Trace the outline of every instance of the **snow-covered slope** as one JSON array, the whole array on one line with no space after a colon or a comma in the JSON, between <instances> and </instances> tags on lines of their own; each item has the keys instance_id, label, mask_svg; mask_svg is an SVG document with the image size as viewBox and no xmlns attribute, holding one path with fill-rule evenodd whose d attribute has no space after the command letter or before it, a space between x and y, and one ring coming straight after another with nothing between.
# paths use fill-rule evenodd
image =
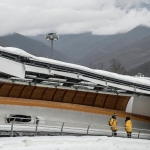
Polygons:
<instances>
[{"instance_id":1,"label":"snow-covered slope","mask_svg":"<svg viewBox=\"0 0 150 150\"><path fill-rule=\"evenodd\" d=\"M50 136L48 137L21 137L5 138L1 138L0 143L0 149L3 150L150 150L150 141L148 140L132 139L112 137L108 137L94 136L96 137L90 136L82 136L78 137L70 136Z\"/></svg>"}]
</instances>

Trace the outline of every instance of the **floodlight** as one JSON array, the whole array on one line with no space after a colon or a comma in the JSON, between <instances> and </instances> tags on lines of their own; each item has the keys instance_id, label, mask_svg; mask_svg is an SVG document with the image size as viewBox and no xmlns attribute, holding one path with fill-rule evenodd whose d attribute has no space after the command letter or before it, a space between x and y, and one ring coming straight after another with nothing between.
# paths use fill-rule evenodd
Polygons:
<instances>
[{"instance_id":1,"label":"floodlight","mask_svg":"<svg viewBox=\"0 0 150 150\"><path fill-rule=\"evenodd\" d=\"M51 40L51 48L52 60L53 58L53 42L54 40L58 40L59 38L59 36L55 33L48 33L45 37L46 40Z\"/></svg>"}]
</instances>

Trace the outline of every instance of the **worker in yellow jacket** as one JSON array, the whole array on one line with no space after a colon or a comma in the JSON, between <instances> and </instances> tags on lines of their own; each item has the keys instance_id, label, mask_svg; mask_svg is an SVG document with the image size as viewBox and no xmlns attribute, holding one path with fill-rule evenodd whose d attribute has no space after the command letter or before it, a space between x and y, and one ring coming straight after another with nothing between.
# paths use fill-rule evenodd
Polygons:
<instances>
[{"instance_id":1,"label":"worker in yellow jacket","mask_svg":"<svg viewBox=\"0 0 150 150\"><path fill-rule=\"evenodd\" d=\"M111 127L112 132L112 136L117 136L118 125L117 122L117 114L114 113L114 114L111 119L110 118L109 124Z\"/></svg>"},{"instance_id":2,"label":"worker in yellow jacket","mask_svg":"<svg viewBox=\"0 0 150 150\"><path fill-rule=\"evenodd\" d=\"M132 120L131 122L130 117L126 117L125 124L125 129L127 133L127 137L130 138L131 138L132 128Z\"/></svg>"}]
</instances>

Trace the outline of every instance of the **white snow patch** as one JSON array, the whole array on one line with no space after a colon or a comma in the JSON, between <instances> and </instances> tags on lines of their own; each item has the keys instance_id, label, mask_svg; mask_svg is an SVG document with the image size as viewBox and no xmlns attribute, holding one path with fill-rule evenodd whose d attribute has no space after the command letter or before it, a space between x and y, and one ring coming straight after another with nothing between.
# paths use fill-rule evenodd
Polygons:
<instances>
[{"instance_id":1,"label":"white snow patch","mask_svg":"<svg viewBox=\"0 0 150 150\"><path fill-rule=\"evenodd\" d=\"M41 136L39 137L21 137L5 138L1 138L0 143L0 150L149 150L150 148L150 140L132 139L112 137L92 136L82 136L78 137L74 136Z\"/></svg>"}]
</instances>

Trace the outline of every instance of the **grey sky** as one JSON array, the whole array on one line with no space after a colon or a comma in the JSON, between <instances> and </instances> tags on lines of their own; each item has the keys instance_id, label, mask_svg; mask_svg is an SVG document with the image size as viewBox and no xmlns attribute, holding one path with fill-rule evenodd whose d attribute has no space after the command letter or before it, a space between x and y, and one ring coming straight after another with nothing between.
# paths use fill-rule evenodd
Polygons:
<instances>
[{"instance_id":1,"label":"grey sky","mask_svg":"<svg viewBox=\"0 0 150 150\"><path fill-rule=\"evenodd\" d=\"M125 32L139 25L145 25L150 27L150 0L0 0L0 35L3 35L16 32L26 35L32 35L43 34L51 32L51 25L52 27L52 31L61 34L91 32L94 34L112 34Z\"/></svg>"}]
</instances>

